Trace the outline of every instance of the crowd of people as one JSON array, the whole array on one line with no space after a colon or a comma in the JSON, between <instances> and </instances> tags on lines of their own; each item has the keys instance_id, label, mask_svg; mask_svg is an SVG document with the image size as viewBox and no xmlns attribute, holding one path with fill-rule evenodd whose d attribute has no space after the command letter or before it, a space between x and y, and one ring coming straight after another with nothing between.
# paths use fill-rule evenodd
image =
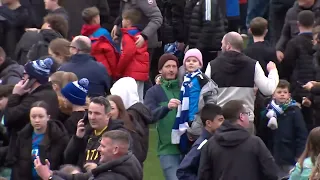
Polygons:
<instances>
[{"instance_id":1,"label":"crowd of people","mask_svg":"<svg viewBox=\"0 0 320 180\"><path fill-rule=\"evenodd\" d=\"M87 180L91 179L130 180L143 180L143 170L149 147L149 125L156 124L157 136L157 154L164 178L168 180L276 180L280 179L301 180L320 180L320 73L320 0L119 0L74 1L54 0L2 0L0 8L0 164L0 179L15 180Z\"/></svg>"}]
</instances>

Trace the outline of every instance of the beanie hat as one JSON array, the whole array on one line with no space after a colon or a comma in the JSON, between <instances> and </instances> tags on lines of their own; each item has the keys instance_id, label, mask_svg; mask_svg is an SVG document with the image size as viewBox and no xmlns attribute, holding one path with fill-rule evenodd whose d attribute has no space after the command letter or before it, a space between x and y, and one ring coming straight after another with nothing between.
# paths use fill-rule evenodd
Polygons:
<instances>
[{"instance_id":1,"label":"beanie hat","mask_svg":"<svg viewBox=\"0 0 320 180\"><path fill-rule=\"evenodd\" d=\"M28 75L29 75L31 79L36 79L40 84L44 84L48 82L48 79L50 75L51 69L52 63L53 65L53 61L51 58L47 58L43 60L37 60L28 62L25 66L25 70Z\"/></svg>"},{"instance_id":2,"label":"beanie hat","mask_svg":"<svg viewBox=\"0 0 320 180\"><path fill-rule=\"evenodd\" d=\"M185 64L186 59L190 58L188 57L193 57L197 58L199 62L201 67L203 66L203 64L202 53L196 48L192 48L194 49L189 49L186 53L184 57L183 64Z\"/></svg>"},{"instance_id":3,"label":"beanie hat","mask_svg":"<svg viewBox=\"0 0 320 180\"><path fill-rule=\"evenodd\" d=\"M64 97L73 104L76 105L81 105L79 106L85 105L86 101L86 97L88 92L89 81L87 78L83 78L78 81L71 82L67 84L64 88L62 88L61 92Z\"/></svg>"},{"instance_id":4,"label":"beanie hat","mask_svg":"<svg viewBox=\"0 0 320 180\"><path fill-rule=\"evenodd\" d=\"M158 70L161 70L166 62L170 60L172 60L176 62L178 67L179 63L178 59L175 55L167 53L164 54L160 57L160 58L158 62Z\"/></svg>"}]
</instances>

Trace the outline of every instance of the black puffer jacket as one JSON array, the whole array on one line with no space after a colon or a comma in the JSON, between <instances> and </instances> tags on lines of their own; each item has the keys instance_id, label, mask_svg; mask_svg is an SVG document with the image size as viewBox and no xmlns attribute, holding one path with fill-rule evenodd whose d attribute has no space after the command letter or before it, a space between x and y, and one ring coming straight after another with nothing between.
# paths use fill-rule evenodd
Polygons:
<instances>
[{"instance_id":1,"label":"black puffer jacket","mask_svg":"<svg viewBox=\"0 0 320 180\"><path fill-rule=\"evenodd\" d=\"M311 32L309 33L304 33L297 36L290 40L284 53L285 57L282 62L282 74L280 74L281 78L286 79L291 83L291 91L293 99L299 102L302 102L302 97L307 97L310 95L309 92L301 87L301 83L304 84L310 81L315 79L313 60L313 54L315 53L312 42L313 37Z\"/></svg>"},{"instance_id":2,"label":"black puffer jacket","mask_svg":"<svg viewBox=\"0 0 320 180\"><path fill-rule=\"evenodd\" d=\"M3 47L8 57L14 58L13 57L16 46L24 32L25 32L25 28L26 28L30 27L32 23L29 12L27 8L23 6L21 6L14 10L9 9L7 6L1 6L0 9L0 41L0 46Z\"/></svg>"},{"instance_id":3,"label":"black puffer jacket","mask_svg":"<svg viewBox=\"0 0 320 180\"><path fill-rule=\"evenodd\" d=\"M190 23L191 17L193 9L197 3L199 1L197 0L187 0L186 3L184 11L184 41L187 45L189 41L189 37Z\"/></svg>"},{"instance_id":4,"label":"black puffer jacket","mask_svg":"<svg viewBox=\"0 0 320 180\"><path fill-rule=\"evenodd\" d=\"M133 141L133 145L132 147L134 155L135 155L141 164L144 162L147 156L149 144L149 129L148 125L151 124L152 120L152 115L149 109L145 107L142 103L137 103L133 105L127 110L133 123L135 127L136 132L132 132L130 133Z\"/></svg>"},{"instance_id":5,"label":"black puffer jacket","mask_svg":"<svg viewBox=\"0 0 320 180\"><path fill-rule=\"evenodd\" d=\"M157 3L160 10L163 16L163 23L161 29L161 40L164 44L171 43L176 41L181 42L183 42L183 26L183 15L185 3L185 1L183 0L167 1L169 0L158 0L162 2L158 3Z\"/></svg>"},{"instance_id":6,"label":"black puffer jacket","mask_svg":"<svg viewBox=\"0 0 320 180\"><path fill-rule=\"evenodd\" d=\"M217 0L199 0L193 9L190 21L189 34L189 39L188 43L190 48L197 48L201 50L210 51L219 51L221 48L221 41L225 33L225 15L222 14L220 6Z\"/></svg>"},{"instance_id":7,"label":"black puffer jacket","mask_svg":"<svg viewBox=\"0 0 320 180\"><path fill-rule=\"evenodd\" d=\"M33 127L29 124L19 132L17 142L16 144L17 148L9 150L14 151L13 157L14 164L12 174L12 180L28 180L32 179L32 175L33 161L31 154L32 148L32 141ZM47 130L45 134L44 138L40 144L45 146L46 157L50 162L50 169L55 170L59 169L59 168L63 163L63 152L67 145L68 141L68 134L62 123L58 121L50 120L48 123Z\"/></svg>"}]
</instances>

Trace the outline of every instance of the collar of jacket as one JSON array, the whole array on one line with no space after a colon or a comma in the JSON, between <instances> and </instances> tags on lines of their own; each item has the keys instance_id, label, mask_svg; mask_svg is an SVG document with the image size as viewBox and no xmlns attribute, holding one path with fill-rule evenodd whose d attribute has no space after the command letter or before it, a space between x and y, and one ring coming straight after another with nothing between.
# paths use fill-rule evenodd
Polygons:
<instances>
[{"instance_id":1,"label":"collar of jacket","mask_svg":"<svg viewBox=\"0 0 320 180\"><path fill-rule=\"evenodd\" d=\"M66 131L64 126L60 121L54 120L49 120L47 124L47 129L45 133L44 138L41 143L43 145L47 148L54 142L59 141L63 136L67 136L67 131ZM24 127L19 133L20 134L22 138L27 139L31 137L34 131L34 130L31 124L30 123Z\"/></svg>"},{"instance_id":2,"label":"collar of jacket","mask_svg":"<svg viewBox=\"0 0 320 180\"><path fill-rule=\"evenodd\" d=\"M128 154L123 156L118 159L105 163L101 164L96 168L92 170L92 173L95 177L100 174L104 172L110 171L113 167L117 166L128 160L130 157L131 159L132 153L130 153Z\"/></svg>"},{"instance_id":3,"label":"collar of jacket","mask_svg":"<svg viewBox=\"0 0 320 180\"><path fill-rule=\"evenodd\" d=\"M162 78L161 79L161 86L167 89L173 89L179 87L179 83L178 79L170 80L166 80Z\"/></svg>"},{"instance_id":4,"label":"collar of jacket","mask_svg":"<svg viewBox=\"0 0 320 180\"><path fill-rule=\"evenodd\" d=\"M93 60L92 56L90 54L86 54L78 53L79 54L72 55L70 59L70 61L75 63L83 61Z\"/></svg>"},{"instance_id":5,"label":"collar of jacket","mask_svg":"<svg viewBox=\"0 0 320 180\"><path fill-rule=\"evenodd\" d=\"M201 136L205 139L209 139L213 134L212 134L209 132L204 128L203 129Z\"/></svg>"}]
</instances>

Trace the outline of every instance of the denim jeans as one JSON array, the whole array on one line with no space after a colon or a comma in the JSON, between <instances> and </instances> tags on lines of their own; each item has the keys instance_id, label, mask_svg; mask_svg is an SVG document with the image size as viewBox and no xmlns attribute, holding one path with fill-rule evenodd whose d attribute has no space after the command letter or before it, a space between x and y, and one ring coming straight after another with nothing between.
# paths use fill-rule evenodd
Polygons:
<instances>
[{"instance_id":1,"label":"denim jeans","mask_svg":"<svg viewBox=\"0 0 320 180\"><path fill-rule=\"evenodd\" d=\"M247 18L246 20L247 28L249 28L250 21L254 18L257 17L264 17L267 12L267 11L269 4L269 0L248 0L247 13Z\"/></svg>"},{"instance_id":2,"label":"denim jeans","mask_svg":"<svg viewBox=\"0 0 320 180\"><path fill-rule=\"evenodd\" d=\"M161 166L162 168L165 179L166 180L178 180L176 173L181 161L181 155L160 155L159 157Z\"/></svg>"}]
</instances>

